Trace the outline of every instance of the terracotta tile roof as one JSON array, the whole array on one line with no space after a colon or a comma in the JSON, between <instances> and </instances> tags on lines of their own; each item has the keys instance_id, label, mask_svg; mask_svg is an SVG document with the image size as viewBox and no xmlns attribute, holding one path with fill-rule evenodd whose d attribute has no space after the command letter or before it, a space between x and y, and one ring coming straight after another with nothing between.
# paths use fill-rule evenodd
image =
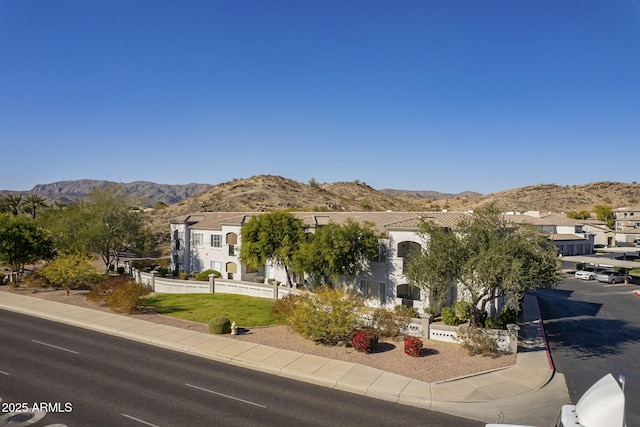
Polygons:
<instances>
[{"instance_id":1,"label":"terracotta tile roof","mask_svg":"<svg viewBox=\"0 0 640 427\"><path fill-rule=\"evenodd\" d=\"M587 240L586 238L573 234L551 234L551 240L554 241L563 241L582 240Z\"/></svg>"},{"instance_id":2,"label":"terracotta tile roof","mask_svg":"<svg viewBox=\"0 0 640 427\"><path fill-rule=\"evenodd\" d=\"M334 223L342 225L351 219L361 223L367 222L372 223L375 230L382 234L388 234L389 230L416 230L420 223L421 218L431 219L446 227L454 227L469 213L457 212L321 212L291 212L294 216L302 220L305 225L313 227ZM169 221L173 224L184 223L191 225L197 224L198 229L220 230L223 225L235 225L240 226L254 216L262 214L264 212L204 212L196 214L178 217Z\"/></svg>"},{"instance_id":3,"label":"terracotta tile roof","mask_svg":"<svg viewBox=\"0 0 640 427\"><path fill-rule=\"evenodd\" d=\"M569 218L562 214L550 213L552 214L545 214L538 217L524 214L510 215L505 215L505 218L510 222L521 224L525 223L542 226L547 225L563 225L568 226L588 224L605 224L604 222L594 219L578 220Z\"/></svg>"}]
</instances>

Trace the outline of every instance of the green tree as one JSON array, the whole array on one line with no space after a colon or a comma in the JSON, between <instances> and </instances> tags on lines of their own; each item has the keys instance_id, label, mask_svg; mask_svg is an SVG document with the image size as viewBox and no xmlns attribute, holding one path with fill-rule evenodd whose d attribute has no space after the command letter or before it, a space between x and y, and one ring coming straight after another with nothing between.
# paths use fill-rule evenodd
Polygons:
<instances>
[{"instance_id":1,"label":"green tree","mask_svg":"<svg viewBox=\"0 0 640 427\"><path fill-rule=\"evenodd\" d=\"M24 201L24 211L30 214L34 220L36 218L37 210L40 208L46 208L47 204L43 198L37 194L32 193L27 196Z\"/></svg>"},{"instance_id":2,"label":"green tree","mask_svg":"<svg viewBox=\"0 0 640 427\"><path fill-rule=\"evenodd\" d=\"M507 307L516 309L524 292L540 287L554 287L561 279L559 271L561 262L557 256L557 249L546 234L531 226L510 223L493 204L459 223L454 232L424 221L420 232L428 243L423 250L415 252L409 257L406 274L411 284L426 290L435 295L442 295L451 284L457 285L460 294L471 303L470 323L474 326L479 325L489 303L499 297L505 297Z\"/></svg>"},{"instance_id":3,"label":"green tree","mask_svg":"<svg viewBox=\"0 0 640 427\"><path fill-rule=\"evenodd\" d=\"M596 215L596 218L601 221L606 222L608 227L611 229L615 229L615 219L613 213L613 211L611 207L607 205L595 205L593 209Z\"/></svg>"},{"instance_id":4,"label":"green tree","mask_svg":"<svg viewBox=\"0 0 640 427\"><path fill-rule=\"evenodd\" d=\"M78 202L67 206L63 205L52 206L52 208L42 213L37 219L50 233L54 241L56 249L61 253L68 254L80 252L87 254L91 252L88 248L87 242L82 237L84 224L87 219L84 214L82 207Z\"/></svg>"},{"instance_id":5,"label":"green tree","mask_svg":"<svg viewBox=\"0 0 640 427\"><path fill-rule=\"evenodd\" d=\"M331 223L316 228L315 232L309 234L307 241L303 242L300 249L295 258L296 272L308 274L317 285L323 282L334 282L341 278L351 279L367 268L368 262L378 254L379 238L371 223L366 222L362 225L351 219L342 225Z\"/></svg>"},{"instance_id":6,"label":"green tree","mask_svg":"<svg viewBox=\"0 0 640 427\"><path fill-rule=\"evenodd\" d=\"M257 268L262 268L269 260L276 266L284 268L287 276L287 283L291 286L290 269L294 255L298 251L300 244L305 238L305 228L302 222L287 211L275 211L253 217L242 227L241 234L242 242L240 252L240 259L242 263Z\"/></svg>"},{"instance_id":7,"label":"green tree","mask_svg":"<svg viewBox=\"0 0 640 427\"><path fill-rule=\"evenodd\" d=\"M589 211L585 210L580 210L582 211L569 211L565 214L568 218L580 220L585 219L589 219L591 215Z\"/></svg>"},{"instance_id":8,"label":"green tree","mask_svg":"<svg viewBox=\"0 0 640 427\"><path fill-rule=\"evenodd\" d=\"M10 266L12 272L21 272L25 264L31 264L41 260L49 260L55 258L55 253L53 241L45 230L40 227L33 221L23 216L8 216L2 215L0 218L0 261Z\"/></svg>"},{"instance_id":9,"label":"green tree","mask_svg":"<svg viewBox=\"0 0 640 427\"><path fill-rule=\"evenodd\" d=\"M101 278L96 269L91 265L90 260L87 256L80 254L71 254L60 256L40 270L37 275L44 277L47 281L56 286L64 288L68 297L71 289L76 289L85 285L95 283Z\"/></svg>"},{"instance_id":10,"label":"green tree","mask_svg":"<svg viewBox=\"0 0 640 427\"><path fill-rule=\"evenodd\" d=\"M1 205L4 212L17 216L21 212L23 205L23 198L22 194L13 195L9 194L10 195L2 196L2 203Z\"/></svg>"},{"instance_id":11,"label":"green tree","mask_svg":"<svg viewBox=\"0 0 640 427\"><path fill-rule=\"evenodd\" d=\"M118 186L110 186L105 188L92 190L86 200L81 200L70 206L48 212L43 222L47 227L51 229L58 248L65 253L81 252L85 254L98 254L104 263L106 272L117 255L123 251L130 251L139 254L147 253L153 249L153 236L146 223L146 218L143 213L132 210L135 205L131 199L125 195Z\"/></svg>"}]
</instances>

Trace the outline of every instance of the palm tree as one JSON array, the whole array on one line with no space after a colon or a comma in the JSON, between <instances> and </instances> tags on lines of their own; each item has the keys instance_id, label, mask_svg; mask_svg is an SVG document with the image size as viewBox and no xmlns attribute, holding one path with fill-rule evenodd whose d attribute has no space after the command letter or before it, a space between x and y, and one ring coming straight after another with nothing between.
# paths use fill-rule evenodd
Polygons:
<instances>
[{"instance_id":1,"label":"palm tree","mask_svg":"<svg viewBox=\"0 0 640 427\"><path fill-rule=\"evenodd\" d=\"M47 205L42 197L37 194L29 194L25 200L25 205L24 211L31 213L33 219L37 218L36 217L36 212L38 208L43 208L47 207Z\"/></svg>"},{"instance_id":2,"label":"palm tree","mask_svg":"<svg viewBox=\"0 0 640 427\"><path fill-rule=\"evenodd\" d=\"M10 213L16 217L20 212L22 207L22 201L23 197L22 194L13 195L9 194L10 195L2 196L2 207L4 212Z\"/></svg>"}]
</instances>

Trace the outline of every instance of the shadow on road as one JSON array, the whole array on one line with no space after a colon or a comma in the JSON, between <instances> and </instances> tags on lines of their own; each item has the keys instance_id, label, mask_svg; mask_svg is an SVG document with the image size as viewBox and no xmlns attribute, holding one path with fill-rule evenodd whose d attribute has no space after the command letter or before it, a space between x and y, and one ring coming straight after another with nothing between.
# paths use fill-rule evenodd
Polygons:
<instances>
[{"instance_id":1,"label":"shadow on road","mask_svg":"<svg viewBox=\"0 0 640 427\"><path fill-rule=\"evenodd\" d=\"M546 304L540 304L541 316L544 322L546 335L548 339L572 350L580 359L599 358L624 352L628 344L640 342L640 328L624 320L600 318L596 317L602 304L588 302L569 299L573 292L565 290L557 290L550 291L538 291L533 294L538 298L544 300ZM551 314L550 310L544 308L549 305L553 305L555 314Z\"/></svg>"}]
</instances>

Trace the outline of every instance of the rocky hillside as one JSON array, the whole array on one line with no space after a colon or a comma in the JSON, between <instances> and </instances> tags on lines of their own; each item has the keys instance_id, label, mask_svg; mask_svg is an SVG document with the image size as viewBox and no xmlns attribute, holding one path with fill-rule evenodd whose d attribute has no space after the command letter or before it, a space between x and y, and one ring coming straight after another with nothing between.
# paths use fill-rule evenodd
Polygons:
<instances>
[{"instance_id":1,"label":"rocky hillside","mask_svg":"<svg viewBox=\"0 0 640 427\"><path fill-rule=\"evenodd\" d=\"M78 198L85 198L93 188L103 188L109 185L117 185L123 187L130 196L142 201L143 205L151 207L160 202L167 204L172 204L210 189L213 186L209 184L194 184L174 185L160 184L144 181L137 181L129 183L118 183L102 180L85 180L77 180L54 182L55 183L37 185L28 193L35 193L50 201L57 201L61 203L66 204Z\"/></svg>"},{"instance_id":2,"label":"rocky hillside","mask_svg":"<svg viewBox=\"0 0 640 427\"><path fill-rule=\"evenodd\" d=\"M571 210L592 210L594 205L605 204L614 208L640 205L640 185L636 183L602 182L581 185L563 186L544 184L520 188L484 195L468 192L453 195L431 191L375 190L361 181L318 184L313 180L306 184L278 176L260 175L245 179L236 179L213 186L208 184L165 185L141 181L121 185L133 196L146 201L145 206L154 206L159 200L168 206L153 213L151 220L161 228L165 227L168 219L187 214L202 211L269 211L277 209L288 209L318 211L438 211L446 209L452 211L474 210L494 202L504 211L518 211L535 210L543 212L565 212ZM77 198L86 197L91 189L116 183L107 181L87 180L76 180L37 185L28 193L37 193L49 201L69 202ZM17 192L0 191L4 194Z\"/></svg>"},{"instance_id":3,"label":"rocky hillside","mask_svg":"<svg viewBox=\"0 0 640 427\"><path fill-rule=\"evenodd\" d=\"M245 179L237 179L217 185L205 192L162 209L152 214L154 223L166 223L168 219L191 213L205 211L251 211L256 212L286 209L317 211L350 211L419 210L422 206L421 202L415 199L401 199L390 196L359 182L322 184L305 184L278 176L268 175L260 175Z\"/></svg>"},{"instance_id":4,"label":"rocky hillside","mask_svg":"<svg viewBox=\"0 0 640 427\"><path fill-rule=\"evenodd\" d=\"M447 193L443 193L436 191L410 190L386 189L382 189L378 191L397 197L409 197L421 199L429 199L434 200L458 198L462 198L477 197L483 195L480 193L469 191L455 194Z\"/></svg>"},{"instance_id":5,"label":"rocky hillside","mask_svg":"<svg viewBox=\"0 0 640 427\"><path fill-rule=\"evenodd\" d=\"M616 182L598 182L583 185L561 186L553 184L544 184L513 189L501 192L464 199L458 198L439 200L440 204L448 204L450 209L454 210L467 209L475 209L489 203L495 203L506 211L518 211L535 210L543 212L564 212L572 210L585 210L592 211L594 205L603 204L614 208L634 206L640 205L640 184L634 183L629 184Z\"/></svg>"},{"instance_id":6,"label":"rocky hillside","mask_svg":"<svg viewBox=\"0 0 640 427\"><path fill-rule=\"evenodd\" d=\"M386 211L438 211L446 209L452 211L474 210L493 202L506 211L520 211L535 210L543 212L565 212L571 210L591 210L595 204L606 204L614 208L640 204L640 185L608 182L603 182L574 186L540 185L521 188L485 195L456 195L450 198L434 199L404 195L395 197L358 181L321 184L314 183L306 184L278 176L260 175L245 179L237 179L217 185L205 192L191 197L152 213L154 229L166 228L168 220L186 214L204 211L269 211L279 209L289 209L315 211Z\"/></svg>"}]
</instances>

